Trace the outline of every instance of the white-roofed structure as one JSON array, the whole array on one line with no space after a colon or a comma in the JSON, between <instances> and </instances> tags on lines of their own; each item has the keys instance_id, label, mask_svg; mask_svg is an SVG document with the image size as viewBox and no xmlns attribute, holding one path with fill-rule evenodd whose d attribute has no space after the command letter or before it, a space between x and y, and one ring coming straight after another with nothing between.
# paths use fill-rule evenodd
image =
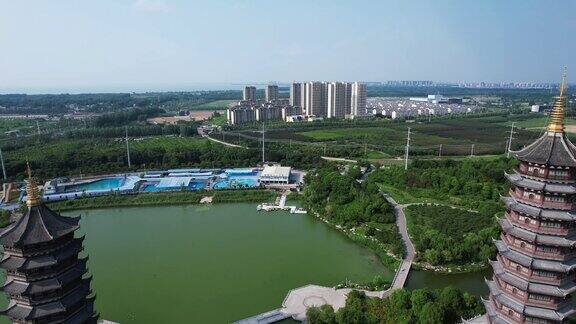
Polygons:
<instances>
[{"instance_id":1,"label":"white-roofed structure","mask_svg":"<svg viewBox=\"0 0 576 324\"><path fill-rule=\"evenodd\" d=\"M169 177L165 178L162 178L156 187L164 189L168 188L187 187L191 181L191 177Z\"/></svg>"},{"instance_id":2,"label":"white-roofed structure","mask_svg":"<svg viewBox=\"0 0 576 324\"><path fill-rule=\"evenodd\" d=\"M260 182L269 184L270 183L284 183L288 185L291 171L291 167L285 167L278 165L274 165L272 166L265 166L260 176Z\"/></svg>"}]
</instances>

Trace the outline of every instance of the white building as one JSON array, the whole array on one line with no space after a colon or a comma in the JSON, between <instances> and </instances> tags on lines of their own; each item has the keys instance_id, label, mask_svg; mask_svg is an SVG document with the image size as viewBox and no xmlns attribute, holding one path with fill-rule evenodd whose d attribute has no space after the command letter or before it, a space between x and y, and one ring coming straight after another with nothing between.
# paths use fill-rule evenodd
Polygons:
<instances>
[{"instance_id":1,"label":"white building","mask_svg":"<svg viewBox=\"0 0 576 324\"><path fill-rule=\"evenodd\" d=\"M297 106L301 107L302 103L301 100L302 88L302 84L300 83L292 83L290 87L290 100L289 104L292 106Z\"/></svg>"},{"instance_id":2,"label":"white building","mask_svg":"<svg viewBox=\"0 0 576 324\"><path fill-rule=\"evenodd\" d=\"M291 167L283 167L279 165L275 165L271 166L266 165L263 170L260 176L260 182L268 184L273 183L284 183L288 185L291 171Z\"/></svg>"},{"instance_id":3,"label":"white building","mask_svg":"<svg viewBox=\"0 0 576 324\"><path fill-rule=\"evenodd\" d=\"M312 115L322 117L327 117L326 83L320 82L308 82L306 85L306 93L305 104L306 102L305 113L308 115Z\"/></svg>"},{"instance_id":4,"label":"white building","mask_svg":"<svg viewBox=\"0 0 576 324\"><path fill-rule=\"evenodd\" d=\"M346 85L341 82L332 82L328 84L327 101L327 118L343 118L346 114Z\"/></svg>"},{"instance_id":5,"label":"white building","mask_svg":"<svg viewBox=\"0 0 576 324\"><path fill-rule=\"evenodd\" d=\"M358 82L353 82L351 90L351 114L356 116L363 113L366 108L366 95L367 97L366 89L366 85Z\"/></svg>"}]
</instances>

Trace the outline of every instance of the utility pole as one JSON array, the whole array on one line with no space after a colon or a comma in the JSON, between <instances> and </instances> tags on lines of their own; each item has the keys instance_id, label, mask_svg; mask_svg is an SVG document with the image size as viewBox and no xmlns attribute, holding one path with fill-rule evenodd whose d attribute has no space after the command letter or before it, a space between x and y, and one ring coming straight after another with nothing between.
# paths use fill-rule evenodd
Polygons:
<instances>
[{"instance_id":1,"label":"utility pole","mask_svg":"<svg viewBox=\"0 0 576 324\"><path fill-rule=\"evenodd\" d=\"M405 153L405 170L407 170L408 166L409 151L410 143L410 127L408 127L407 136L406 148Z\"/></svg>"},{"instance_id":2,"label":"utility pole","mask_svg":"<svg viewBox=\"0 0 576 324\"><path fill-rule=\"evenodd\" d=\"M364 155L366 158L367 152L367 145L365 141L364 146Z\"/></svg>"},{"instance_id":3,"label":"utility pole","mask_svg":"<svg viewBox=\"0 0 576 324\"><path fill-rule=\"evenodd\" d=\"M40 128L38 120L36 122L37 128L37 132L39 136L40 134Z\"/></svg>"},{"instance_id":4,"label":"utility pole","mask_svg":"<svg viewBox=\"0 0 576 324\"><path fill-rule=\"evenodd\" d=\"M440 144L439 147L439 155L438 155L440 159L442 155L442 144Z\"/></svg>"},{"instance_id":5,"label":"utility pole","mask_svg":"<svg viewBox=\"0 0 576 324\"><path fill-rule=\"evenodd\" d=\"M125 140L126 144L127 156L128 167L131 168L131 164L130 153L128 139L128 129L126 125L125 128Z\"/></svg>"},{"instance_id":6,"label":"utility pole","mask_svg":"<svg viewBox=\"0 0 576 324\"><path fill-rule=\"evenodd\" d=\"M470 155L471 157L474 156L474 144L472 144L471 147L471 151Z\"/></svg>"},{"instance_id":7,"label":"utility pole","mask_svg":"<svg viewBox=\"0 0 576 324\"><path fill-rule=\"evenodd\" d=\"M263 121L262 124L262 163L264 167L265 161L265 125Z\"/></svg>"},{"instance_id":8,"label":"utility pole","mask_svg":"<svg viewBox=\"0 0 576 324\"><path fill-rule=\"evenodd\" d=\"M324 146L323 153L324 151L323 155L326 156L327 145L328 144L324 143Z\"/></svg>"},{"instance_id":9,"label":"utility pole","mask_svg":"<svg viewBox=\"0 0 576 324\"><path fill-rule=\"evenodd\" d=\"M7 180L7 177L4 163L3 156L1 148L0 149L0 159L2 168L3 176L4 180Z\"/></svg>"},{"instance_id":10,"label":"utility pole","mask_svg":"<svg viewBox=\"0 0 576 324\"><path fill-rule=\"evenodd\" d=\"M514 122L512 122L509 138L506 153L507 151L506 157L509 158L510 156L511 146L513 137L514 129Z\"/></svg>"}]
</instances>

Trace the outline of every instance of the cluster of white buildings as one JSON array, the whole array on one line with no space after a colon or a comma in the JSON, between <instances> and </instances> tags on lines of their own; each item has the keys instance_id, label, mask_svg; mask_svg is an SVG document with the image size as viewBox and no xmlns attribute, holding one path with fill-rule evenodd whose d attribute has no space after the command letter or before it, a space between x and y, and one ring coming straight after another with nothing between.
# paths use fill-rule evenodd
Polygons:
<instances>
[{"instance_id":1,"label":"cluster of white buildings","mask_svg":"<svg viewBox=\"0 0 576 324\"><path fill-rule=\"evenodd\" d=\"M313 82L291 83L290 88L290 100L278 99L278 85L267 85L265 89L265 100L257 99L255 86L246 86L243 91L243 100L228 108L227 113L228 123L234 125L238 124L271 120L283 120L288 122L305 121L326 118L352 118L364 114L367 100L366 85L358 82L351 83L343 82L325 82L311 81Z\"/></svg>"},{"instance_id":2,"label":"cluster of white buildings","mask_svg":"<svg viewBox=\"0 0 576 324\"><path fill-rule=\"evenodd\" d=\"M346 82L325 82L311 81L313 82L296 83L292 83L290 87L290 104L294 106L300 106L304 115L311 116L333 118L344 118L348 116L352 117L361 114L366 106L367 95L366 94L366 85L359 82L350 83Z\"/></svg>"},{"instance_id":3,"label":"cluster of white buildings","mask_svg":"<svg viewBox=\"0 0 576 324\"><path fill-rule=\"evenodd\" d=\"M460 98L447 98L440 95L430 95L427 97L407 98L377 97L368 99L366 111L366 115L375 115L379 114L394 119L401 117L411 117L423 115L437 115L467 113L479 110L478 106L466 103Z\"/></svg>"}]
</instances>

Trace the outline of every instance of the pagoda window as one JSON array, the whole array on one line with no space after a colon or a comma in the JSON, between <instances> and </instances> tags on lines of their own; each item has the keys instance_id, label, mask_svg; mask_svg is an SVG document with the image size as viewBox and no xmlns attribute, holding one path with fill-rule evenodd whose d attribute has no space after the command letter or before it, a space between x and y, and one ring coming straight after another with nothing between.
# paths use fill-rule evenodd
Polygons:
<instances>
[{"instance_id":1,"label":"pagoda window","mask_svg":"<svg viewBox=\"0 0 576 324\"><path fill-rule=\"evenodd\" d=\"M537 249L537 251L548 253L557 253L558 251L558 249L554 247L542 246L538 246Z\"/></svg>"},{"instance_id":2,"label":"pagoda window","mask_svg":"<svg viewBox=\"0 0 576 324\"><path fill-rule=\"evenodd\" d=\"M556 273L548 271L537 270L533 270L535 271L533 272L535 276L543 277L554 278L556 277Z\"/></svg>"},{"instance_id":3,"label":"pagoda window","mask_svg":"<svg viewBox=\"0 0 576 324\"><path fill-rule=\"evenodd\" d=\"M550 301L553 299L549 296L537 294L529 294L529 299L535 300L546 301Z\"/></svg>"},{"instance_id":4,"label":"pagoda window","mask_svg":"<svg viewBox=\"0 0 576 324\"><path fill-rule=\"evenodd\" d=\"M565 197L555 196L545 196L545 201L550 202L566 202L566 201Z\"/></svg>"},{"instance_id":5,"label":"pagoda window","mask_svg":"<svg viewBox=\"0 0 576 324\"><path fill-rule=\"evenodd\" d=\"M566 170L550 170L550 175L556 177L564 177L568 176L568 171Z\"/></svg>"},{"instance_id":6,"label":"pagoda window","mask_svg":"<svg viewBox=\"0 0 576 324\"><path fill-rule=\"evenodd\" d=\"M556 228L561 228L562 226L562 224L558 222L541 221L541 226L545 227Z\"/></svg>"},{"instance_id":7,"label":"pagoda window","mask_svg":"<svg viewBox=\"0 0 576 324\"><path fill-rule=\"evenodd\" d=\"M533 317L527 316L525 318L526 323L539 324L546 324L553 323L545 319Z\"/></svg>"},{"instance_id":8,"label":"pagoda window","mask_svg":"<svg viewBox=\"0 0 576 324\"><path fill-rule=\"evenodd\" d=\"M545 173L545 169L542 169L538 167L533 166L529 166L531 167L528 167L528 172L543 174Z\"/></svg>"}]
</instances>

